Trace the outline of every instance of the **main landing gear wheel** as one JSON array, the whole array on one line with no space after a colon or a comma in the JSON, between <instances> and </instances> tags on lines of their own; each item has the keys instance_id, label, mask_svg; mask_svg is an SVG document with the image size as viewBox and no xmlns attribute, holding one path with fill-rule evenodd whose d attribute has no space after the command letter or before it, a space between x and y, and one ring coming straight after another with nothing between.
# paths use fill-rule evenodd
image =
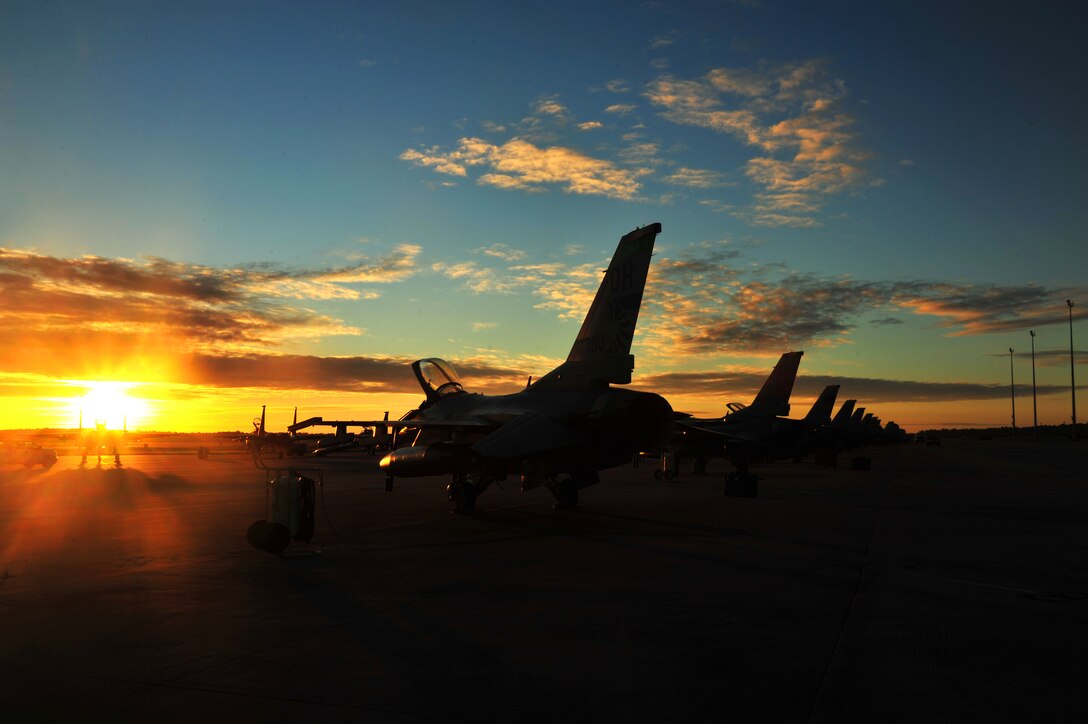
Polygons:
<instances>
[{"instance_id":1,"label":"main landing gear wheel","mask_svg":"<svg viewBox=\"0 0 1088 724\"><path fill-rule=\"evenodd\" d=\"M253 547L269 552L277 556L281 555L290 543L291 537L290 532L286 526L264 520L257 520L247 530L247 539Z\"/></svg>"},{"instance_id":2,"label":"main landing gear wheel","mask_svg":"<svg viewBox=\"0 0 1088 724\"><path fill-rule=\"evenodd\" d=\"M476 501L478 490L474 484L466 480L460 480L454 479L447 487L448 498L453 504L453 513L470 513L475 511Z\"/></svg>"},{"instance_id":3,"label":"main landing gear wheel","mask_svg":"<svg viewBox=\"0 0 1088 724\"><path fill-rule=\"evenodd\" d=\"M579 492L579 488L576 482L572 480L561 480L552 485L552 492L555 498L553 509L558 510L572 510L578 508Z\"/></svg>"}]
</instances>

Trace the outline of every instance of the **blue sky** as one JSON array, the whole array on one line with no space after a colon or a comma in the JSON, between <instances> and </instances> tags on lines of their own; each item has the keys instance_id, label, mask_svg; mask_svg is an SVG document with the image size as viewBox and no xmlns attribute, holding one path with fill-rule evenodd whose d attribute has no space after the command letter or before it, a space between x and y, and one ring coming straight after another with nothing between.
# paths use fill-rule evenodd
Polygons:
<instances>
[{"instance_id":1,"label":"blue sky","mask_svg":"<svg viewBox=\"0 0 1088 724\"><path fill-rule=\"evenodd\" d=\"M484 389L500 389L565 357L597 277L620 234L655 220L664 224L636 347L643 386L665 385L664 374L689 374L690 387L664 390L678 408L713 413L728 399L746 400L780 351L806 349L800 376L854 379L858 398L877 394L902 424L997 423L1007 420L1007 347L1027 352L1027 328L1037 328L1047 422L1067 419L1059 352L1068 351L1067 296L1087 303L1085 98L1083 92L1085 12L1071 5L739 2L647 3L305 3L191 4L14 2L0 9L0 273L10 302L4 319L40 357L0 357L10 409L33 403L32 384L109 376L179 385L173 395L228 397L249 405L264 384L283 394L360 408L386 403L373 395L410 394L410 381L366 365L443 355L478 373ZM924 397L861 381L963 383ZM732 388L696 394L698 377L726 371L749 374ZM146 359L164 339L182 362L154 364ZM284 382L303 357L322 372ZM241 359L253 373L248 383L222 371ZM65 369L65 346L81 349L79 369ZM155 367L201 369L205 374L151 374ZM333 369L333 357L356 359L359 368Z\"/></svg>"}]
</instances>

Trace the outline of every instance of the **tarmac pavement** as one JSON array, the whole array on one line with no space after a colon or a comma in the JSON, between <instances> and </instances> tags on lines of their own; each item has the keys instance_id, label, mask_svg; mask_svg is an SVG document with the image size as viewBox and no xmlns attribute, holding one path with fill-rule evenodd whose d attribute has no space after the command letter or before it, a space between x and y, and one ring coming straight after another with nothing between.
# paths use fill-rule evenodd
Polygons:
<instances>
[{"instance_id":1,"label":"tarmac pavement","mask_svg":"<svg viewBox=\"0 0 1088 724\"><path fill-rule=\"evenodd\" d=\"M293 544L281 559L249 547L245 530L265 514L266 475L243 453L213 449L207 461L180 454L123 455L123 467L78 467L79 457L63 456L53 470L0 469L0 715L7 721L557 721L1087 721L1088 699L1083 692L1088 638L1088 479L1084 446L1061 441L944 441L942 448L906 445L866 450L872 471L818 470L810 463L762 465L758 498L724 497L720 462L705 475L655 482L650 466L616 468L583 492L579 511L554 511L546 490L520 491L515 480L482 494L474 515L450 515L442 478L400 480L388 494L374 458L362 456L307 461L324 467L313 541Z\"/></svg>"}]
</instances>

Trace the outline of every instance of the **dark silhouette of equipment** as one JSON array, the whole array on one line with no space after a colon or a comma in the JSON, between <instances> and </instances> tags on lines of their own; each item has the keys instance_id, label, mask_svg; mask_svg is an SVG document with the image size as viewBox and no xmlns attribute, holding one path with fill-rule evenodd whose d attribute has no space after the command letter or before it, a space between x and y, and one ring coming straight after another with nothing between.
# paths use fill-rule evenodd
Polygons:
<instances>
[{"instance_id":1,"label":"dark silhouette of equipment","mask_svg":"<svg viewBox=\"0 0 1088 724\"><path fill-rule=\"evenodd\" d=\"M314 479L301 475L294 471L288 471L269 481L266 505L267 519L255 521L247 531L247 540L256 548L280 555L292 541L310 542L314 533L315 519L316 483Z\"/></svg>"}]
</instances>

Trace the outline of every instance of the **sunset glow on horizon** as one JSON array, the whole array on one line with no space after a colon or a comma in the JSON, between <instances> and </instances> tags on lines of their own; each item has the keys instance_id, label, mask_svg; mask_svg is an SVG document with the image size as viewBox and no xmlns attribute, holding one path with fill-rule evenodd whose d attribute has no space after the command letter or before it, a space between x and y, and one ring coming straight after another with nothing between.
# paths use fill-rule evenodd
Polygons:
<instances>
[{"instance_id":1,"label":"sunset glow on horizon","mask_svg":"<svg viewBox=\"0 0 1088 724\"><path fill-rule=\"evenodd\" d=\"M353 419L400 417L423 399L408 365L432 355L453 361L471 392L514 393L564 360L618 238L639 225L662 222L634 343L635 387L660 393L677 409L701 416L723 415L727 401L749 402L781 352L804 349L791 414L799 418L826 384L905 429L1008 425L1014 383L1019 425L1031 420L1032 340L1040 425L1070 421L1070 333L1078 383L1088 382L1086 312L1088 144L1084 144L1078 24L1060 6L1035 9L1029 24L1007 7L933 9L910 3L815 8L803 3L733 3L703 7L558 3L544 14L511 5L476 16L441 4L371 7L269 3L258 16L213 6L51 9L17 1L0 8L0 393L0 429L75 428L103 421L114 430L245 431L266 404L272 429L284 430L292 415Z\"/></svg>"}]
</instances>

